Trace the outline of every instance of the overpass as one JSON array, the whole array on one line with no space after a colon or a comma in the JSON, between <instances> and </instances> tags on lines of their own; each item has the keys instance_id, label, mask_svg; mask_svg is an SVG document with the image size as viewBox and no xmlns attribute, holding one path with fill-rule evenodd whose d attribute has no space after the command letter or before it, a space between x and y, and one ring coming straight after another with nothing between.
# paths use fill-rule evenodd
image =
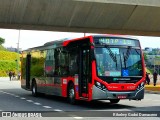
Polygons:
<instances>
[{"instance_id":1,"label":"overpass","mask_svg":"<svg viewBox=\"0 0 160 120\"><path fill-rule=\"evenodd\" d=\"M55 31L72 32L100 33L124 34L137 35L160 36L160 0L0 0L0 28L16 29L39 30Z\"/></svg>"}]
</instances>

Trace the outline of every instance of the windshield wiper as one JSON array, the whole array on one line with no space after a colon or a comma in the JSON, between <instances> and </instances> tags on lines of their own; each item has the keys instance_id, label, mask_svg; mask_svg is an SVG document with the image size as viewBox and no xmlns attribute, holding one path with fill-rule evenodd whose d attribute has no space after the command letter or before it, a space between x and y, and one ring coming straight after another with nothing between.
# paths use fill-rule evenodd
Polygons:
<instances>
[{"instance_id":1,"label":"windshield wiper","mask_svg":"<svg viewBox=\"0 0 160 120\"><path fill-rule=\"evenodd\" d=\"M125 56L123 51L123 55L125 70L126 68L126 62L128 59L130 55L131 47L132 46L128 46L127 51Z\"/></svg>"},{"instance_id":2,"label":"windshield wiper","mask_svg":"<svg viewBox=\"0 0 160 120\"><path fill-rule=\"evenodd\" d=\"M109 52L109 54L112 59L116 64L116 69L117 67L117 58L116 54L114 54L108 45L105 45L105 46Z\"/></svg>"},{"instance_id":3,"label":"windshield wiper","mask_svg":"<svg viewBox=\"0 0 160 120\"><path fill-rule=\"evenodd\" d=\"M126 54L124 58L125 58L125 61L127 61L129 57L131 49L131 46L128 46L128 48Z\"/></svg>"}]
</instances>

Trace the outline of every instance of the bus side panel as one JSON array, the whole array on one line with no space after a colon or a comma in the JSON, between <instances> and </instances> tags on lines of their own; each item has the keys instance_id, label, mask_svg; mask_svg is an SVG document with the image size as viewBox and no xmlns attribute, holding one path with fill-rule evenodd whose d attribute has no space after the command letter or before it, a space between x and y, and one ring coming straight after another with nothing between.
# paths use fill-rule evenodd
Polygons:
<instances>
[{"instance_id":1,"label":"bus side panel","mask_svg":"<svg viewBox=\"0 0 160 120\"><path fill-rule=\"evenodd\" d=\"M44 77L41 77L37 78L33 78L36 80L37 86L37 92L44 93L45 93L45 88L46 78Z\"/></svg>"},{"instance_id":2,"label":"bus side panel","mask_svg":"<svg viewBox=\"0 0 160 120\"><path fill-rule=\"evenodd\" d=\"M62 78L62 95L63 97L67 97L68 93L68 88L70 83L73 83L74 84L75 94L75 99L79 100L80 99L79 96L79 92L80 88L79 90L78 80L77 77L73 76L75 77L70 77ZM77 74L76 73L76 75L77 75Z\"/></svg>"},{"instance_id":3,"label":"bus side panel","mask_svg":"<svg viewBox=\"0 0 160 120\"><path fill-rule=\"evenodd\" d=\"M63 97L67 97L67 84L69 79L67 78L62 78L62 95Z\"/></svg>"},{"instance_id":4,"label":"bus side panel","mask_svg":"<svg viewBox=\"0 0 160 120\"><path fill-rule=\"evenodd\" d=\"M47 79L46 84L46 93L49 94L53 95L62 96L62 82L61 77L51 77L49 81L49 79Z\"/></svg>"},{"instance_id":5,"label":"bus side panel","mask_svg":"<svg viewBox=\"0 0 160 120\"><path fill-rule=\"evenodd\" d=\"M68 84L71 80L74 84L74 78L72 77L62 77L64 78L60 77L47 77L43 79L43 78L36 79L38 84L37 83L38 88L37 86L38 93L39 92L47 94L54 95L58 96L67 97L67 90Z\"/></svg>"},{"instance_id":6,"label":"bus side panel","mask_svg":"<svg viewBox=\"0 0 160 120\"><path fill-rule=\"evenodd\" d=\"M43 51L38 50L34 51L31 51L31 61L30 76L30 85L34 79L35 80L37 85L37 92L43 92L44 90L44 86L40 87L42 86L39 86L39 84L44 85L46 83L45 78L44 64L46 55L46 51Z\"/></svg>"},{"instance_id":7,"label":"bus side panel","mask_svg":"<svg viewBox=\"0 0 160 120\"><path fill-rule=\"evenodd\" d=\"M90 85L89 83L89 99L87 100L91 101L93 98L92 99L93 96L92 95L94 82L96 77L96 62L94 61L93 60L91 66L92 64L92 74L91 72L92 76L92 81Z\"/></svg>"},{"instance_id":8,"label":"bus side panel","mask_svg":"<svg viewBox=\"0 0 160 120\"><path fill-rule=\"evenodd\" d=\"M67 78L63 77L62 80L62 95L63 97L67 97L68 87L70 86L68 86L71 81L74 85L75 93L75 99L80 99L79 96L79 88L77 76L73 77L65 77Z\"/></svg>"}]
</instances>

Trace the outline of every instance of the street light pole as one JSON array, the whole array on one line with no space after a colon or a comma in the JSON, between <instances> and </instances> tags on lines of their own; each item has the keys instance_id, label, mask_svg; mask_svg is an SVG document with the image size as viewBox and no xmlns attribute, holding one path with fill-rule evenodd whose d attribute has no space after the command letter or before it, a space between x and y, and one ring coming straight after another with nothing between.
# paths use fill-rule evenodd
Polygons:
<instances>
[{"instance_id":1,"label":"street light pole","mask_svg":"<svg viewBox=\"0 0 160 120\"><path fill-rule=\"evenodd\" d=\"M155 71L155 57L154 59L154 73Z\"/></svg>"},{"instance_id":2,"label":"street light pole","mask_svg":"<svg viewBox=\"0 0 160 120\"><path fill-rule=\"evenodd\" d=\"M17 50L17 78L18 80L19 68L19 48L20 36L20 29L19 32L18 37Z\"/></svg>"}]
</instances>

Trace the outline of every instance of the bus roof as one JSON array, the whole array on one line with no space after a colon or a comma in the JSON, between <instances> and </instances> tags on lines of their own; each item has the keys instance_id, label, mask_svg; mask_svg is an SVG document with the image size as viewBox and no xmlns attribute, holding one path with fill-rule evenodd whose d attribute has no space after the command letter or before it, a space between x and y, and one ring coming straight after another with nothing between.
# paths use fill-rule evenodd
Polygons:
<instances>
[{"instance_id":1,"label":"bus roof","mask_svg":"<svg viewBox=\"0 0 160 120\"><path fill-rule=\"evenodd\" d=\"M93 35L87 36L76 38L65 38L61 39L48 42L41 46L39 46L27 49L28 50L23 50L25 51L29 51L38 49L36 50L42 50L46 49L50 46L53 46L54 49L54 47L67 46L70 42L77 41L83 39L89 38L100 37L109 37L124 38L128 39L139 40L130 36L124 35L118 35L110 34L106 34L104 35Z\"/></svg>"},{"instance_id":2,"label":"bus roof","mask_svg":"<svg viewBox=\"0 0 160 120\"><path fill-rule=\"evenodd\" d=\"M113 37L118 38L123 38L128 39L139 40L135 38L130 36L124 35L114 35L110 34L106 34L104 35L92 35L78 38L72 39L70 39L63 41L63 46L67 46L69 43L74 41L88 38L101 37L110 37L113 38L111 37L115 38Z\"/></svg>"}]
</instances>

